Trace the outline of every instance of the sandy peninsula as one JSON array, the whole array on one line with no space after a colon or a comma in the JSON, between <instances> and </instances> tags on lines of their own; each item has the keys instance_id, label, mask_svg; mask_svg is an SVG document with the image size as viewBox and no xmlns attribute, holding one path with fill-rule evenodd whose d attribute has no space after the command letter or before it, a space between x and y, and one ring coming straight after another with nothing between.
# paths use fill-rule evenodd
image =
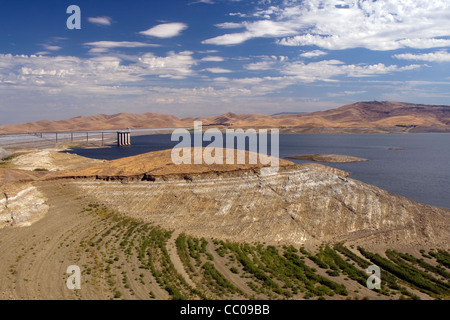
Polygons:
<instances>
[{"instance_id":1,"label":"sandy peninsula","mask_svg":"<svg viewBox=\"0 0 450 320\"><path fill-rule=\"evenodd\" d=\"M361 162L368 161L368 159L350 156L345 155L331 154L309 154L305 155L301 155L285 157L285 159L307 160L320 162L337 163Z\"/></svg>"}]
</instances>

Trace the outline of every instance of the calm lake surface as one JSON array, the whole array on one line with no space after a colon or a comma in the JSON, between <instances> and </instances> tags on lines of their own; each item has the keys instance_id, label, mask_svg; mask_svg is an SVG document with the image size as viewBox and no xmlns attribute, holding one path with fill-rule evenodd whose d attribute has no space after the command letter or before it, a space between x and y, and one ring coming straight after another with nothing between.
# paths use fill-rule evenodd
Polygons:
<instances>
[{"instance_id":1,"label":"calm lake surface","mask_svg":"<svg viewBox=\"0 0 450 320\"><path fill-rule=\"evenodd\" d=\"M327 154L332 153L367 158L369 162L345 163L321 163L329 166L349 171L352 178L377 186L390 192L398 194L423 203L443 207L450 208L450 134L432 133L424 134L336 134L332 135L320 134L280 134L280 159L288 156L308 154ZM175 146L178 142L172 142L170 134L139 136L132 137L132 146L125 148L112 147L103 149L74 149L72 152L86 157L111 160L153 151L169 149ZM301 160L290 160L299 163L310 162ZM403 150L388 150L391 148L403 148Z\"/></svg>"}]
</instances>

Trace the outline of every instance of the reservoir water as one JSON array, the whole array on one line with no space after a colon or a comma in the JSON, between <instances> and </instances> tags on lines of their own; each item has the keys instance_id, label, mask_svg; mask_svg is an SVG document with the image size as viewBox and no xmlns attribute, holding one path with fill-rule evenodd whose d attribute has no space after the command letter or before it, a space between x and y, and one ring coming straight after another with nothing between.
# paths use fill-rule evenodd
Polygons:
<instances>
[{"instance_id":1,"label":"reservoir water","mask_svg":"<svg viewBox=\"0 0 450 320\"><path fill-rule=\"evenodd\" d=\"M360 157L370 159L366 162L346 163L322 163L322 164L345 170L351 173L352 178L377 186L390 192L398 194L422 203L443 207L450 208L450 134L430 133L420 134L415 134L280 134L280 159L288 156L308 154L339 154ZM97 149L75 149L71 152L91 158L111 160L153 151L169 149L175 146L178 142L171 142L171 134L157 134L153 135L132 137L132 146L125 148L116 147ZM301 160L290 160L299 163L309 162ZM401 150L391 150L391 148L401 148Z\"/></svg>"}]
</instances>

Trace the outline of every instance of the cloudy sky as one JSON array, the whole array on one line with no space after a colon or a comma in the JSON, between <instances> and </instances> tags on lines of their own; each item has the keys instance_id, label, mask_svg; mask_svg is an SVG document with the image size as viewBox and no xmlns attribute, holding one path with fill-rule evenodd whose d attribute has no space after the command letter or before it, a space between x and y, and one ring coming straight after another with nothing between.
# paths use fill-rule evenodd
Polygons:
<instances>
[{"instance_id":1,"label":"cloudy sky","mask_svg":"<svg viewBox=\"0 0 450 320\"><path fill-rule=\"evenodd\" d=\"M57 120L82 115L127 112L157 112L183 116L218 115L226 112L271 114L286 111L311 111L328 109L363 100L389 100L433 104L450 104L450 0L188 0L74 1L52 0L48 1L4 0L0 4L0 124L45 120ZM81 30L67 29L67 8L74 3L81 8Z\"/></svg>"}]
</instances>

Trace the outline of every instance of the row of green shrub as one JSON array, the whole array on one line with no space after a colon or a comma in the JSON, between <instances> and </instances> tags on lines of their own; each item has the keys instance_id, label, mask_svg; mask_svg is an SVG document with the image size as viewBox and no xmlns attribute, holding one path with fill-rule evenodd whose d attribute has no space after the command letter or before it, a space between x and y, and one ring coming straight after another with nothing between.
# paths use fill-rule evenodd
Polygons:
<instances>
[{"instance_id":1,"label":"row of green shrub","mask_svg":"<svg viewBox=\"0 0 450 320\"><path fill-rule=\"evenodd\" d=\"M360 247L357 248L361 253L364 256L382 269L392 274L405 281L411 285L433 296L437 297L442 294L446 295L450 292L444 287L442 287L440 281L431 276L427 275L423 272L406 264L400 263L399 259L394 259L394 257L388 249L386 253L393 261L384 258L377 254L372 253Z\"/></svg>"}]
</instances>

